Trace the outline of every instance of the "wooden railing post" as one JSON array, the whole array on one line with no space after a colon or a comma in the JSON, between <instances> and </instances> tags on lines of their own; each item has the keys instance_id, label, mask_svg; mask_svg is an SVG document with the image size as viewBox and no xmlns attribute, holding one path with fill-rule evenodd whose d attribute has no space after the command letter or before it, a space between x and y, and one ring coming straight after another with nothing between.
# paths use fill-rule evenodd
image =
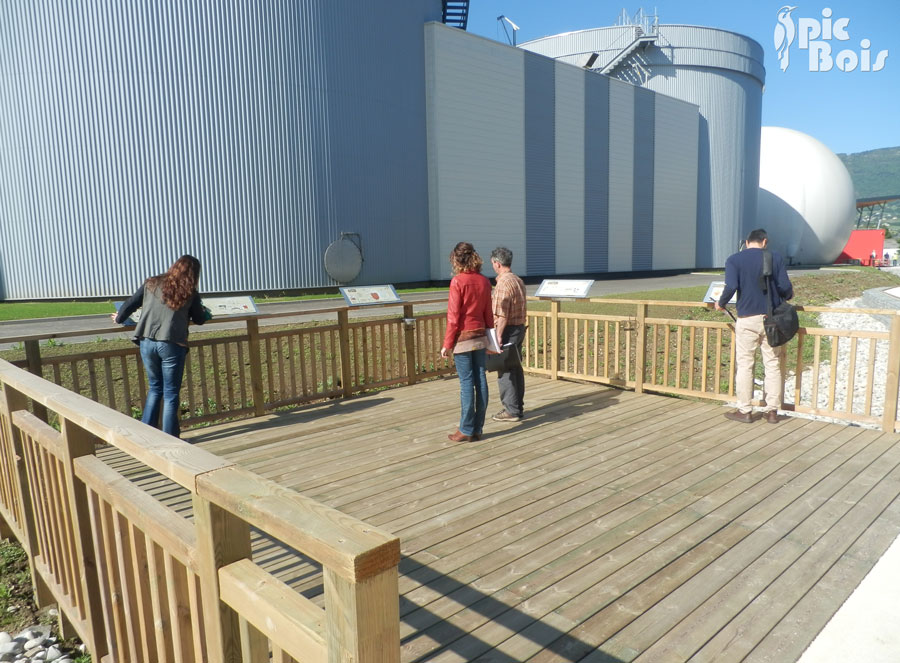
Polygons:
<instances>
[{"instance_id":1,"label":"wooden railing post","mask_svg":"<svg viewBox=\"0 0 900 663\"><path fill-rule=\"evenodd\" d=\"M415 333L416 331L413 306L412 304L404 304L403 309L403 324L405 343L406 362L407 372L407 381L410 386L417 381L417 370Z\"/></svg>"},{"instance_id":2,"label":"wooden railing post","mask_svg":"<svg viewBox=\"0 0 900 663\"><path fill-rule=\"evenodd\" d=\"M646 365L646 321L648 306L646 303L637 304L635 354L635 393L643 393L643 386L645 378Z\"/></svg>"},{"instance_id":3,"label":"wooden railing post","mask_svg":"<svg viewBox=\"0 0 900 663\"><path fill-rule=\"evenodd\" d=\"M898 409L898 395L900 395L900 313L892 316L889 334L889 349L888 354L882 429L888 432L894 432Z\"/></svg>"},{"instance_id":4,"label":"wooden railing post","mask_svg":"<svg viewBox=\"0 0 900 663\"><path fill-rule=\"evenodd\" d=\"M26 370L35 375L42 377L42 364L39 341L37 340L26 340L24 344L26 355ZM46 407L37 403L33 403L33 412L35 416L45 422L49 421Z\"/></svg>"},{"instance_id":5,"label":"wooden railing post","mask_svg":"<svg viewBox=\"0 0 900 663\"><path fill-rule=\"evenodd\" d=\"M218 569L239 560L251 558L250 526L244 521L198 495L193 495L193 512L197 536L198 572L202 595L203 618L207 645L207 660L225 663L243 663L241 648L242 632L238 615L220 599Z\"/></svg>"},{"instance_id":6,"label":"wooden railing post","mask_svg":"<svg viewBox=\"0 0 900 663\"><path fill-rule=\"evenodd\" d=\"M257 319L252 318L247 320L248 341L250 361L251 383L251 390L253 398L255 416L259 417L265 415L265 398L263 386L261 348L259 334L259 325Z\"/></svg>"},{"instance_id":7,"label":"wooden railing post","mask_svg":"<svg viewBox=\"0 0 900 663\"><path fill-rule=\"evenodd\" d=\"M550 309L551 315L550 322L551 326L550 341L552 350L551 357L551 379L558 380L558 375L561 349L559 345L559 302L553 299L550 303Z\"/></svg>"},{"instance_id":8,"label":"wooden railing post","mask_svg":"<svg viewBox=\"0 0 900 663\"><path fill-rule=\"evenodd\" d=\"M398 571L396 567L385 570L372 577L357 581L349 579L326 567L324 573L327 657L328 663L398 663L400 659L399 604Z\"/></svg>"},{"instance_id":9,"label":"wooden railing post","mask_svg":"<svg viewBox=\"0 0 900 663\"><path fill-rule=\"evenodd\" d=\"M80 580L83 588L85 617L90 630L88 637L90 641L86 643L93 657L98 661L108 653L96 556L91 529L90 509L87 492L84 484L75 474L74 459L95 454L95 437L68 420L62 419L63 449L61 459L73 521L74 541L77 568L80 569Z\"/></svg>"},{"instance_id":10,"label":"wooden railing post","mask_svg":"<svg viewBox=\"0 0 900 663\"><path fill-rule=\"evenodd\" d=\"M350 348L349 310L345 308L337 312L339 328L339 337L341 361L341 376L343 396L348 397L352 395L352 360Z\"/></svg>"},{"instance_id":11,"label":"wooden railing post","mask_svg":"<svg viewBox=\"0 0 900 663\"><path fill-rule=\"evenodd\" d=\"M55 603L56 599L35 567L34 557L42 552L39 545L23 447L19 431L13 422L12 414L17 411L27 411L27 399L23 394L4 383L2 387L7 408L10 440L12 444L15 464L15 476L9 478L15 483L15 491L21 511L22 521L19 525L25 540L19 541L28 554L29 569L31 573L35 602L38 607L44 607Z\"/></svg>"}]
</instances>

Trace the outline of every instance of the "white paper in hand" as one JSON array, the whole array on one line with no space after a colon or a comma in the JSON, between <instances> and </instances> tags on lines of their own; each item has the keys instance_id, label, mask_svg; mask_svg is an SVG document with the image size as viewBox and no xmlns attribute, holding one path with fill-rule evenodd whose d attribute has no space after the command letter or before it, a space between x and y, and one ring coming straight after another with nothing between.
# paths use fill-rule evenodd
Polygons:
<instances>
[{"instance_id":1,"label":"white paper in hand","mask_svg":"<svg viewBox=\"0 0 900 663\"><path fill-rule=\"evenodd\" d=\"M488 328L487 331L488 345L487 349L489 353L490 352L499 354L502 352L496 332L496 328Z\"/></svg>"}]
</instances>

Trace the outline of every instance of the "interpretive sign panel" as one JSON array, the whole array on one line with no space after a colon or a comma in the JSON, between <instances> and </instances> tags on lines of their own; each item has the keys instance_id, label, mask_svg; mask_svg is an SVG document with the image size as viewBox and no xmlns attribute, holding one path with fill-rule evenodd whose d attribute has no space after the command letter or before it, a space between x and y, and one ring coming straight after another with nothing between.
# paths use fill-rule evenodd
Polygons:
<instances>
[{"instance_id":1,"label":"interpretive sign panel","mask_svg":"<svg viewBox=\"0 0 900 663\"><path fill-rule=\"evenodd\" d=\"M357 306L390 303L399 303L401 301L392 285L380 285L378 286L352 287L341 287L340 290L346 302L350 306Z\"/></svg>"},{"instance_id":2,"label":"interpretive sign panel","mask_svg":"<svg viewBox=\"0 0 900 663\"><path fill-rule=\"evenodd\" d=\"M208 297L202 299L202 304L208 308L213 316L228 315L247 315L259 312L255 303L251 296L231 296L229 297Z\"/></svg>"},{"instance_id":3,"label":"interpretive sign panel","mask_svg":"<svg viewBox=\"0 0 900 663\"><path fill-rule=\"evenodd\" d=\"M725 288L725 282L720 282L716 281L711 283L706 294L703 299L703 302L709 303L713 303L719 300ZM729 303L735 303L737 295L735 293L730 300Z\"/></svg>"},{"instance_id":4,"label":"interpretive sign panel","mask_svg":"<svg viewBox=\"0 0 900 663\"><path fill-rule=\"evenodd\" d=\"M586 298L590 289L594 282L593 280L548 280L544 279L536 292L536 297L557 298Z\"/></svg>"}]
</instances>

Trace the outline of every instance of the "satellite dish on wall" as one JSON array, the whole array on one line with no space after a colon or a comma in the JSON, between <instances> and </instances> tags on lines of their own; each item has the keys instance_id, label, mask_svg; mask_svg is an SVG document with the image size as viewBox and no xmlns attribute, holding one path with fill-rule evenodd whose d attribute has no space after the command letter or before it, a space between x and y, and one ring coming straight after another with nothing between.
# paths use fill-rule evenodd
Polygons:
<instances>
[{"instance_id":1,"label":"satellite dish on wall","mask_svg":"<svg viewBox=\"0 0 900 663\"><path fill-rule=\"evenodd\" d=\"M333 280L339 283L350 283L358 276L361 270L363 259L359 234L355 233L341 233L341 237L329 245L324 254L324 265L327 273Z\"/></svg>"}]
</instances>

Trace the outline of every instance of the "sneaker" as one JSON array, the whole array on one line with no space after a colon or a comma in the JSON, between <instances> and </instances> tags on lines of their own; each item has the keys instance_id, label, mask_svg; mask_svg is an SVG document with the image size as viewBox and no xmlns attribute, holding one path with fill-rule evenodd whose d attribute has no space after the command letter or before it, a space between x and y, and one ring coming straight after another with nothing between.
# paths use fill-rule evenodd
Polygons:
<instances>
[{"instance_id":1,"label":"sneaker","mask_svg":"<svg viewBox=\"0 0 900 663\"><path fill-rule=\"evenodd\" d=\"M513 423L521 421L522 417L511 414L505 410L503 410L493 416L492 419L495 421L502 422Z\"/></svg>"}]
</instances>

